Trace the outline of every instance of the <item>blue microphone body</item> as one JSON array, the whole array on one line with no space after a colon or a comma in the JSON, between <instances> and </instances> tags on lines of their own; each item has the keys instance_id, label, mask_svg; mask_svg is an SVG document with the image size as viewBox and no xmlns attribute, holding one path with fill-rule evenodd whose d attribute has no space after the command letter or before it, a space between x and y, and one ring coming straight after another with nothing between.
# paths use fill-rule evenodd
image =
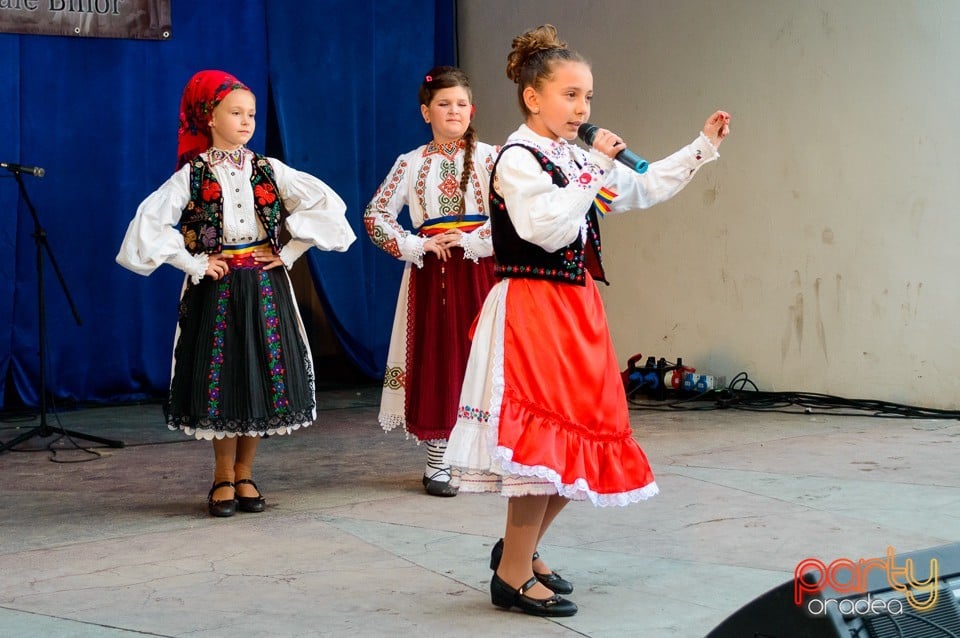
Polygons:
<instances>
[{"instance_id":1,"label":"blue microphone body","mask_svg":"<svg viewBox=\"0 0 960 638\"><path fill-rule=\"evenodd\" d=\"M649 164L645 159L637 155L628 149L626 148L615 156L615 159L629 167L636 172L642 174L647 171Z\"/></svg>"},{"instance_id":2,"label":"blue microphone body","mask_svg":"<svg viewBox=\"0 0 960 638\"><path fill-rule=\"evenodd\" d=\"M649 165L647 161L625 147L613 158L641 175L646 172ZM592 146L597 131L599 127L585 121L578 129L578 135L588 146Z\"/></svg>"}]
</instances>

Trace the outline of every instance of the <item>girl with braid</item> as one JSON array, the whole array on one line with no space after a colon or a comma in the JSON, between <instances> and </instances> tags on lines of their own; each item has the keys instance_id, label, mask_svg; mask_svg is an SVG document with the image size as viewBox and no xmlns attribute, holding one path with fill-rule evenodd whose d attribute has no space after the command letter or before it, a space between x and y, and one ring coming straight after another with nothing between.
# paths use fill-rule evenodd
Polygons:
<instances>
[{"instance_id":1,"label":"girl with braid","mask_svg":"<svg viewBox=\"0 0 960 638\"><path fill-rule=\"evenodd\" d=\"M222 71L209 70L196 73L189 81L181 99L177 172L141 203L127 231L116 261L133 272L146 276L165 263L185 272L179 307L170 389L164 415L170 428L213 443L215 477L206 502L211 516L228 517L237 512L263 512L266 501L252 478L252 466L261 436L289 433L309 425L317 418L312 358L287 271L309 247L344 252L356 237L345 218L345 203L321 180L246 149L255 129L256 102L253 93L235 77ZM291 239L282 243L281 228Z\"/></svg>"},{"instance_id":2,"label":"girl with braid","mask_svg":"<svg viewBox=\"0 0 960 638\"><path fill-rule=\"evenodd\" d=\"M457 406L469 348L469 329L494 281L488 207L489 176L498 148L479 142L471 122L475 111L467 75L457 67L443 66L429 70L419 88L420 112L434 135L429 143L399 156L363 214L365 227L374 244L405 263L391 337L378 423L386 431L401 427L419 442L426 442L427 460L421 481L429 495L450 497L458 493L451 481L451 468L442 459L449 433L457 416ZM407 206L413 229L406 230L398 222L398 214Z\"/></svg>"},{"instance_id":3,"label":"girl with braid","mask_svg":"<svg viewBox=\"0 0 960 638\"><path fill-rule=\"evenodd\" d=\"M493 546L490 565L494 572L490 587L493 605L539 616L571 616L578 606L559 595L573 592L573 585L549 569L537 548L551 524L570 500L588 500L596 506L623 506L654 496L659 491L645 454L633 438L623 385L595 280L604 281L598 220L602 213L646 208L675 196L704 164L718 158L717 148L729 131L730 116L721 110L712 115L691 143L639 174L612 160L625 147L622 138L607 130L599 129L588 152L571 143L590 116L594 80L588 63L559 39L555 28L548 24L515 37L506 72L516 84L524 123L506 140L493 171L490 212L497 275L502 278L489 293L478 319L460 401L459 418L450 436L446 460L459 469L460 491L499 493L508 498L504 538Z\"/></svg>"}]
</instances>

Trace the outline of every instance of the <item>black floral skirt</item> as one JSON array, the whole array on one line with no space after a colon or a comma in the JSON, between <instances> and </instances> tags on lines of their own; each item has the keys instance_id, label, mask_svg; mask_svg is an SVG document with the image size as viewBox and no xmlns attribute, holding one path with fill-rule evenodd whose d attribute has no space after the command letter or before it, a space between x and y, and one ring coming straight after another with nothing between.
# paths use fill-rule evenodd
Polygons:
<instances>
[{"instance_id":1,"label":"black floral skirt","mask_svg":"<svg viewBox=\"0 0 960 638\"><path fill-rule=\"evenodd\" d=\"M283 434L311 424L316 419L316 400L312 361L288 275L283 266L264 271L250 258L231 262L231 271L218 281L206 276L198 285L188 281L181 299L170 392L165 411L168 426L200 439L221 438L225 436Z\"/></svg>"}]
</instances>

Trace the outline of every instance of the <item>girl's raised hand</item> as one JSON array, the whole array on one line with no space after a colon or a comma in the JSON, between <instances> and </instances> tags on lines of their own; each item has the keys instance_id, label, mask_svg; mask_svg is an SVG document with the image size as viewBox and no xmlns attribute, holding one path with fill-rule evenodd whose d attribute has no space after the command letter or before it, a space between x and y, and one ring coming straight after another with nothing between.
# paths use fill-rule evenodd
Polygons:
<instances>
[{"instance_id":1,"label":"girl's raised hand","mask_svg":"<svg viewBox=\"0 0 960 638\"><path fill-rule=\"evenodd\" d=\"M703 132L715 147L719 147L724 138L729 134L731 117L730 114L724 111L717 111L709 117L704 125Z\"/></svg>"}]
</instances>

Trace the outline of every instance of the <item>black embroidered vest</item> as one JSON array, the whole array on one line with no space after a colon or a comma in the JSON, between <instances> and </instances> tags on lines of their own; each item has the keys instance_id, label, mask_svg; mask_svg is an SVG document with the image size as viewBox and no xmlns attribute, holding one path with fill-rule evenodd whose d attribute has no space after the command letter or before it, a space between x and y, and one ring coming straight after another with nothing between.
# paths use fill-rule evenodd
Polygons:
<instances>
[{"instance_id":1,"label":"black embroidered vest","mask_svg":"<svg viewBox=\"0 0 960 638\"><path fill-rule=\"evenodd\" d=\"M504 200L494 189L494 178L499 160L505 150L513 146L525 148L533 154L558 187L565 187L569 181L560 169L545 155L537 149L520 143L515 143L503 147L492 172L489 191L491 228L495 262L494 270L495 276L543 279L548 279L584 286L588 270L594 279L606 283L601 257L601 242L596 207L592 205L586 213L587 244L585 249L581 234L571 243L555 252L548 252L539 246L520 238L511 222Z\"/></svg>"},{"instance_id":2,"label":"black embroidered vest","mask_svg":"<svg viewBox=\"0 0 960 638\"><path fill-rule=\"evenodd\" d=\"M180 225L186 247L192 254L221 252L223 241L223 200L222 189L209 165L199 156L190 162L190 200L181 215ZM266 230L269 240L276 251L280 250L279 240L280 224L284 210L280 199L273 169L266 158L255 153L252 162L251 180L254 196L254 207L257 215Z\"/></svg>"}]
</instances>

